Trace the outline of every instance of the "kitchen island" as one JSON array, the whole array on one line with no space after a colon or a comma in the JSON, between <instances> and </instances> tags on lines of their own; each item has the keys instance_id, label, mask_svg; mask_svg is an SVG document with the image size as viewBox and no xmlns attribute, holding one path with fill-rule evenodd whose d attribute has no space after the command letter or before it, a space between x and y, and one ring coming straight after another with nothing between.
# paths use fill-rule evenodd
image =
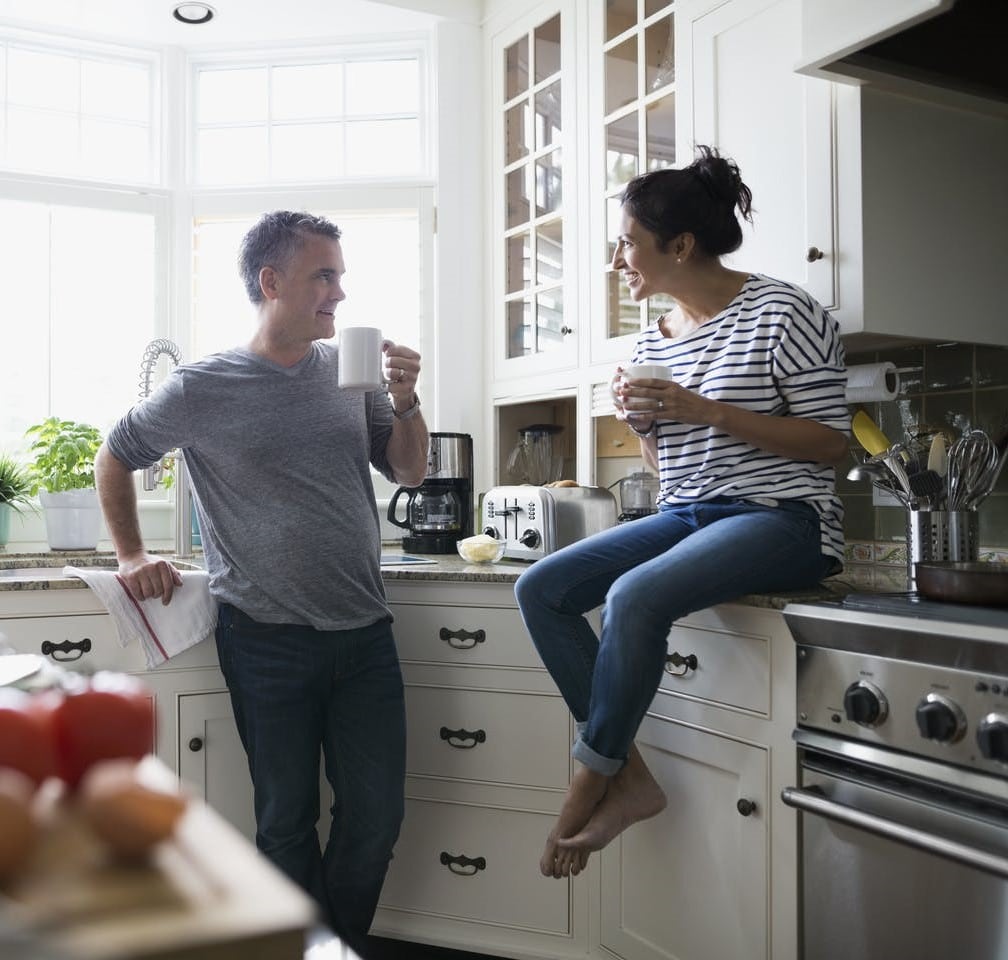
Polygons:
<instances>
[{"instance_id":1,"label":"kitchen island","mask_svg":"<svg viewBox=\"0 0 1008 960\"><path fill-rule=\"evenodd\" d=\"M471 565L452 555L428 564L382 567L406 686L408 732L406 818L375 921L375 934L522 960L614 957L642 960L744 957L750 960L794 960L797 954L797 835L795 814L778 797L795 779L795 648L781 612L789 602L822 600L855 590L905 590L904 572L896 568L842 576L802 594L745 597L686 617L670 630L666 671L637 743L670 799L663 814L633 827L591 860L584 875L566 880L543 879L537 867L542 845L562 803L571 773L572 724L564 703L526 635L512 590L524 564ZM0 632L17 652L38 652L43 641L59 645L64 666L84 670L109 668L141 673L156 695L158 757L247 837L254 831L247 770L212 641L199 644L151 671L139 650L121 646L107 614L81 580L62 576L64 564L115 564L110 554L39 555L0 558ZM319 784L323 810L328 807L325 784Z\"/></svg>"}]
</instances>

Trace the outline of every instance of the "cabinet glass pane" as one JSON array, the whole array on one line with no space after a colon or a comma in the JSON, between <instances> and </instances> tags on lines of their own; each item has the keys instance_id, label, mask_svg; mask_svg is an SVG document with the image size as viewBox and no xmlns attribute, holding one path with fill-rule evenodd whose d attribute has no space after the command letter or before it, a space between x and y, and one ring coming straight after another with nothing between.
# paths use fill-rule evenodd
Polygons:
<instances>
[{"instance_id":1,"label":"cabinet glass pane","mask_svg":"<svg viewBox=\"0 0 1008 960\"><path fill-rule=\"evenodd\" d=\"M611 189L626 183L638 173L638 115L635 111L606 125L606 188Z\"/></svg>"},{"instance_id":2,"label":"cabinet glass pane","mask_svg":"<svg viewBox=\"0 0 1008 960\"><path fill-rule=\"evenodd\" d=\"M535 163L536 191L536 216L540 216L557 211L562 204L562 173L561 152L559 149L541 158Z\"/></svg>"},{"instance_id":3,"label":"cabinet glass pane","mask_svg":"<svg viewBox=\"0 0 1008 960\"><path fill-rule=\"evenodd\" d=\"M640 310L638 305L630 299L628 288L622 281L619 273L611 270L607 275L607 336L611 338L638 333L640 329Z\"/></svg>"},{"instance_id":4,"label":"cabinet glass pane","mask_svg":"<svg viewBox=\"0 0 1008 960\"><path fill-rule=\"evenodd\" d=\"M531 244L530 233L524 232L507 238L505 242L506 248L506 293L514 293L529 287L531 279Z\"/></svg>"},{"instance_id":5,"label":"cabinet glass pane","mask_svg":"<svg viewBox=\"0 0 1008 960\"><path fill-rule=\"evenodd\" d=\"M505 49L505 100L510 100L522 92L527 90L529 85L528 67L529 55L529 41L527 35L519 39L512 45Z\"/></svg>"},{"instance_id":6,"label":"cabinet glass pane","mask_svg":"<svg viewBox=\"0 0 1008 960\"><path fill-rule=\"evenodd\" d=\"M542 291L536 296L537 316L537 332L538 348L540 352L546 351L561 346L564 340L563 303L562 288L558 287L553 289Z\"/></svg>"},{"instance_id":7,"label":"cabinet glass pane","mask_svg":"<svg viewBox=\"0 0 1008 960\"><path fill-rule=\"evenodd\" d=\"M530 206L526 178L527 167L523 166L512 171L506 175L506 228L510 228L529 221L530 217Z\"/></svg>"},{"instance_id":8,"label":"cabinet glass pane","mask_svg":"<svg viewBox=\"0 0 1008 960\"><path fill-rule=\"evenodd\" d=\"M605 58L605 112L608 114L634 101L637 97L637 37L633 36L606 53Z\"/></svg>"},{"instance_id":9,"label":"cabinet glass pane","mask_svg":"<svg viewBox=\"0 0 1008 960\"><path fill-rule=\"evenodd\" d=\"M561 130L561 86L559 81L535 93L535 147L537 151L559 142Z\"/></svg>"},{"instance_id":10,"label":"cabinet glass pane","mask_svg":"<svg viewBox=\"0 0 1008 960\"><path fill-rule=\"evenodd\" d=\"M558 219L541 225L537 232L536 259L536 284L541 285L561 281L563 274L562 221Z\"/></svg>"},{"instance_id":11,"label":"cabinet glass pane","mask_svg":"<svg viewBox=\"0 0 1008 960\"><path fill-rule=\"evenodd\" d=\"M561 49L560 45L561 33L561 20L559 14L537 28L534 32L535 74L535 82L538 83L559 72L561 68Z\"/></svg>"},{"instance_id":12,"label":"cabinet glass pane","mask_svg":"<svg viewBox=\"0 0 1008 960\"><path fill-rule=\"evenodd\" d=\"M636 24L637 18L637 0L607 0L606 9L605 41L611 40Z\"/></svg>"},{"instance_id":13,"label":"cabinet glass pane","mask_svg":"<svg viewBox=\"0 0 1008 960\"><path fill-rule=\"evenodd\" d=\"M527 127L527 119L530 105L526 99L505 111L505 163L510 164L528 154Z\"/></svg>"},{"instance_id":14,"label":"cabinet glass pane","mask_svg":"<svg viewBox=\"0 0 1008 960\"><path fill-rule=\"evenodd\" d=\"M675 81L674 32L674 17L670 16L647 27L645 33L645 80L646 90L652 92Z\"/></svg>"},{"instance_id":15,"label":"cabinet glass pane","mask_svg":"<svg viewBox=\"0 0 1008 960\"><path fill-rule=\"evenodd\" d=\"M670 6L668 0L645 0L644 7L644 11L645 17L649 17L662 9Z\"/></svg>"},{"instance_id":16,"label":"cabinet glass pane","mask_svg":"<svg viewBox=\"0 0 1008 960\"><path fill-rule=\"evenodd\" d=\"M533 309L531 301L525 300L512 300L507 303L506 308L507 357L512 358L530 355L534 351L533 330Z\"/></svg>"},{"instance_id":17,"label":"cabinet glass pane","mask_svg":"<svg viewBox=\"0 0 1008 960\"><path fill-rule=\"evenodd\" d=\"M669 94L649 104L646 111L647 170L653 170L673 166L676 158L675 107L675 93Z\"/></svg>"}]
</instances>

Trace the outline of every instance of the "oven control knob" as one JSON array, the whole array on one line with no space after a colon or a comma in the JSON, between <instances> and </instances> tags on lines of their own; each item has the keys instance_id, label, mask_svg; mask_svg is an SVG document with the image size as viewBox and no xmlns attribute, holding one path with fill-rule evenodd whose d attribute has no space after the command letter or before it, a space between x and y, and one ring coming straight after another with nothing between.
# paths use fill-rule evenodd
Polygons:
<instances>
[{"instance_id":1,"label":"oven control knob","mask_svg":"<svg viewBox=\"0 0 1008 960\"><path fill-rule=\"evenodd\" d=\"M528 528L520 535L519 540L526 548L534 549L540 545L541 539L539 531L533 528Z\"/></svg>"},{"instance_id":2,"label":"oven control knob","mask_svg":"<svg viewBox=\"0 0 1008 960\"><path fill-rule=\"evenodd\" d=\"M989 713L980 721L977 731L976 739L983 757L1004 763L1008 763L1008 715L995 713Z\"/></svg>"},{"instance_id":3,"label":"oven control knob","mask_svg":"<svg viewBox=\"0 0 1008 960\"><path fill-rule=\"evenodd\" d=\"M959 742L965 734L967 725L965 716L960 708L955 702L940 694L930 693L918 705L916 711L916 719L921 735L927 739L945 743Z\"/></svg>"},{"instance_id":4,"label":"oven control knob","mask_svg":"<svg viewBox=\"0 0 1008 960\"><path fill-rule=\"evenodd\" d=\"M876 727L883 723L888 715L888 703L882 691L872 683L863 680L852 684L848 687L844 695L844 708L847 719L865 727Z\"/></svg>"}]
</instances>

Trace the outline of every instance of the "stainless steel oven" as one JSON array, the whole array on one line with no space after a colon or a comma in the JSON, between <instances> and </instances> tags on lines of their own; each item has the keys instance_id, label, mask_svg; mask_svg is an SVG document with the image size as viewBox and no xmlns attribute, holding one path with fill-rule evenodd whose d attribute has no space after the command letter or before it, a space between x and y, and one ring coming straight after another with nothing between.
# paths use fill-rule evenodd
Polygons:
<instances>
[{"instance_id":1,"label":"stainless steel oven","mask_svg":"<svg viewBox=\"0 0 1008 960\"><path fill-rule=\"evenodd\" d=\"M1008 611L931 603L908 595L897 597L851 597L846 603L791 605L784 614L797 642L798 781L783 791L782 800L800 811L801 939L804 960L849 960L854 957L888 960L1006 960L1008 956Z\"/></svg>"}]
</instances>

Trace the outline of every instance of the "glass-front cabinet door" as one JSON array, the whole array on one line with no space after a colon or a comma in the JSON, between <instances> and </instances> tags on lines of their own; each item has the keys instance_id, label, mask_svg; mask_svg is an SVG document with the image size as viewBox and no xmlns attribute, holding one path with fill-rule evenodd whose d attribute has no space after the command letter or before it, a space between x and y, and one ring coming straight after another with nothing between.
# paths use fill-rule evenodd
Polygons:
<instances>
[{"instance_id":1,"label":"glass-front cabinet door","mask_svg":"<svg viewBox=\"0 0 1008 960\"><path fill-rule=\"evenodd\" d=\"M591 271L593 302L600 307L593 312L591 351L593 361L627 359L639 330L671 306L667 297L654 297L639 304L632 301L619 273L610 267L620 229L620 197L627 183L640 173L676 165L676 70L674 5L666 0L609 0L599 7L590 29L598 45L595 55L601 66L592 94L600 115L592 125L597 132L592 145L592 202L599 205L592 218L603 226L593 237Z\"/></svg>"},{"instance_id":2,"label":"glass-front cabinet door","mask_svg":"<svg viewBox=\"0 0 1008 960\"><path fill-rule=\"evenodd\" d=\"M495 374L498 378L533 374L577 365L577 330L573 314L574 266L574 245L568 235L568 211L574 206L573 105L566 102L571 68L564 53L567 19L564 8L545 7L496 37L493 44L493 83L494 125L492 170L495 201L492 250L495 318Z\"/></svg>"}]
</instances>

